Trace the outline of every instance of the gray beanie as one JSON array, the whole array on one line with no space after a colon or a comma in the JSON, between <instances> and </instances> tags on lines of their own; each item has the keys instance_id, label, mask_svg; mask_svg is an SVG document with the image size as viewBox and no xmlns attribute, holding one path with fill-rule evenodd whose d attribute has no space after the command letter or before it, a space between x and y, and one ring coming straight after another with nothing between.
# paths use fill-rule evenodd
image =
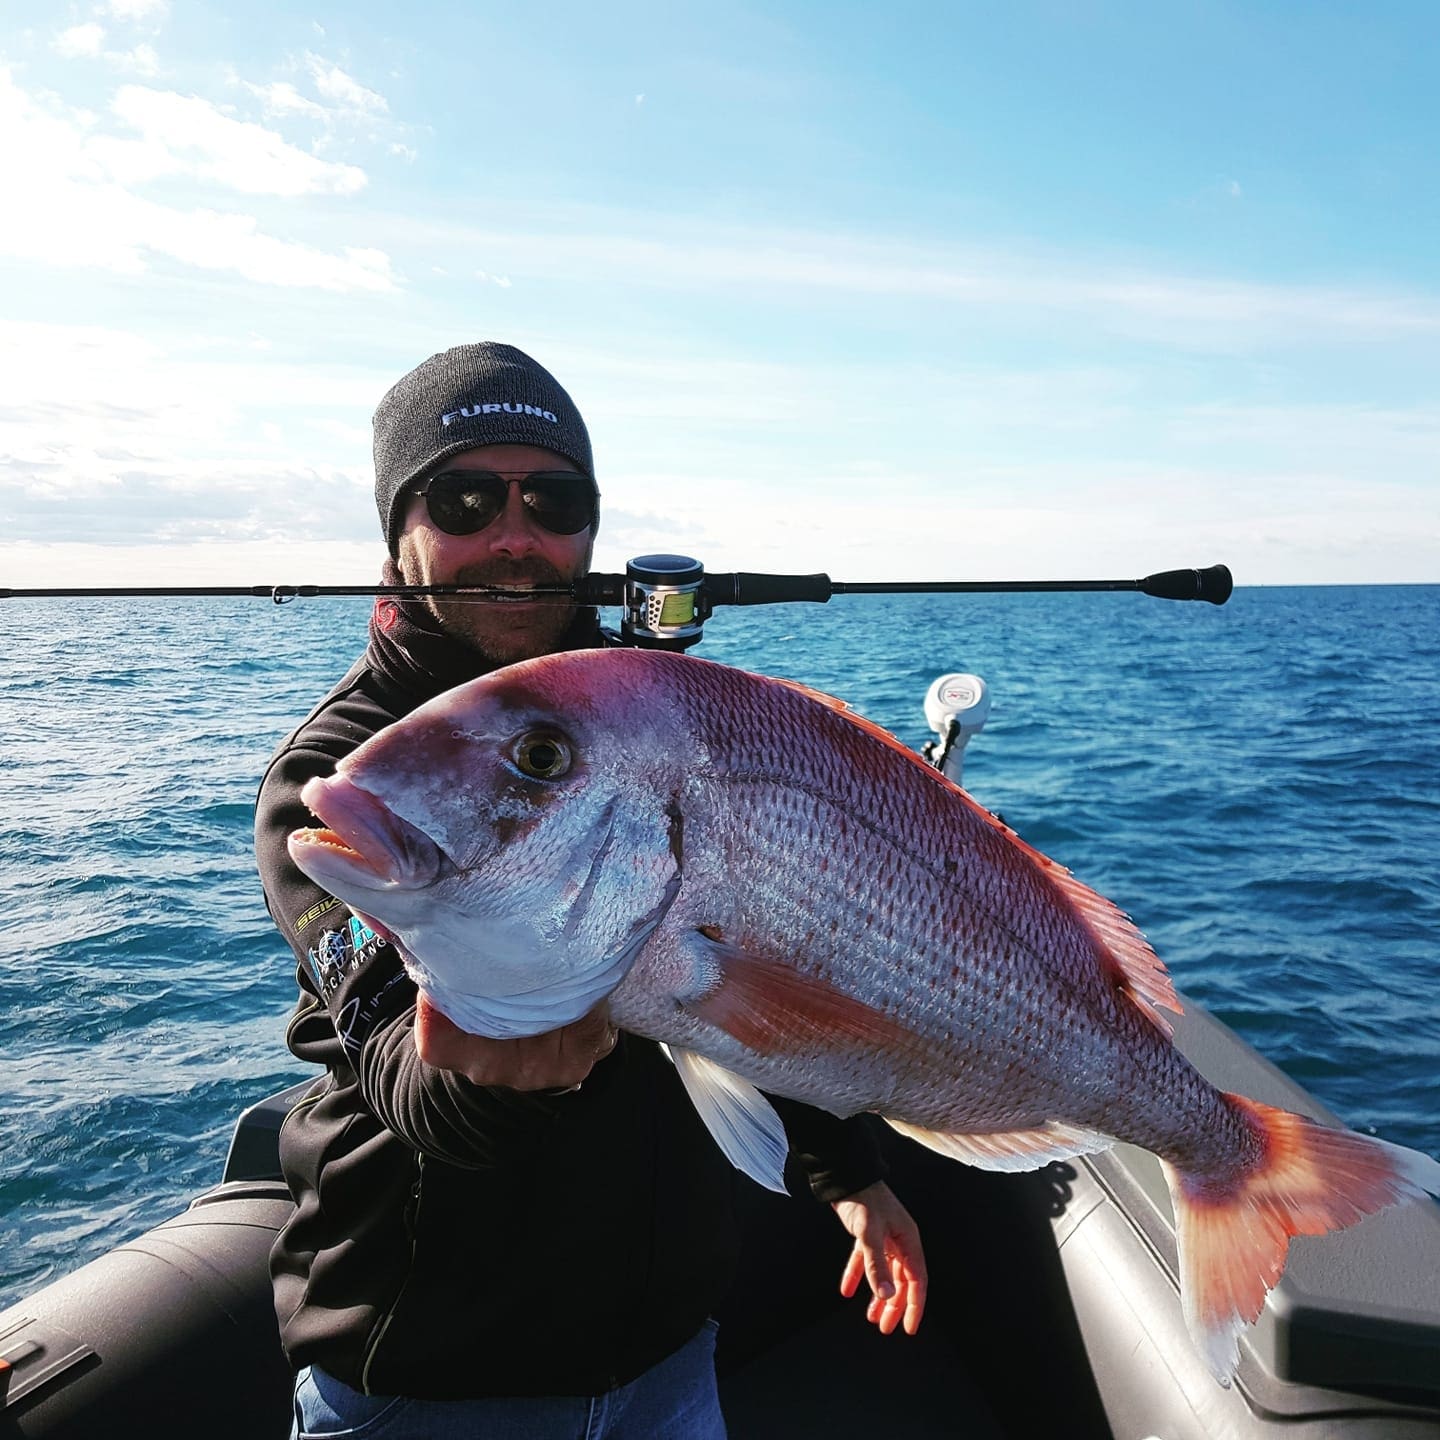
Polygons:
<instances>
[{"instance_id":1,"label":"gray beanie","mask_svg":"<svg viewBox=\"0 0 1440 1440\"><path fill-rule=\"evenodd\" d=\"M518 444L542 447L568 458L591 480L595 477L587 428L569 396L549 372L519 349L502 343L485 341L457 347L433 356L397 382L382 399L373 417L375 494L382 529L392 556L396 555L401 524L401 497L408 486L436 470L453 455L474 447L498 444Z\"/></svg>"}]
</instances>

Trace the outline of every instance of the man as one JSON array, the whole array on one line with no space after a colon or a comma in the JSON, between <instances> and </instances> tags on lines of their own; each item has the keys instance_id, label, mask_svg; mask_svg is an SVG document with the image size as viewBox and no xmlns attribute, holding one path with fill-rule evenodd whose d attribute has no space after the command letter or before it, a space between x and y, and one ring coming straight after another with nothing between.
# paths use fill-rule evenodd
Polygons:
<instances>
[{"instance_id":1,"label":"man","mask_svg":"<svg viewBox=\"0 0 1440 1440\"><path fill-rule=\"evenodd\" d=\"M297 953L300 998L286 1035L293 1053L328 1070L282 1127L281 1159L297 1205L271 1256L282 1341L297 1372L296 1434L333 1433L384 1419L384 1436L508 1435L702 1440L724 1434L715 1394L711 1313L728 1286L736 1247L729 1167L705 1131L660 1047L611 1028L603 1006L561 1031L505 1042L464 1034L416 993L396 950L290 865L284 838L313 820L299 800L300 788L374 733L441 691L520 658L606 644L594 610L542 602L486 604L434 597L376 602L366 652L273 757L257 802L257 854L270 912ZM388 392L375 415L376 501L391 557L386 579L408 583L528 586L573 580L589 569L599 505L588 433L570 398L547 371L514 347L485 342L434 355ZM913 1333L924 1307L924 1262L914 1223L883 1182L877 1155L864 1130L803 1106L778 1102L796 1154L856 1242L841 1285L848 1296L868 1277L872 1322Z\"/></svg>"}]
</instances>

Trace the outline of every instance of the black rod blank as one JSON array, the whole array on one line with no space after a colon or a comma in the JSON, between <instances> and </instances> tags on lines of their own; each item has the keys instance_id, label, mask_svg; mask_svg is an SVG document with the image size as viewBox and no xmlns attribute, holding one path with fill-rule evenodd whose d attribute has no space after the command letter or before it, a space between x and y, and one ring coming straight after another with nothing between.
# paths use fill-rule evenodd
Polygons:
<instances>
[{"instance_id":1,"label":"black rod blank","mask_svg":"<svg viewBox=\"0 0 1440 1440\"><path fill-rule=\"evenodd\" d=\"M978 593L1135 591L1170 600L1201 600L1222 606L1232 594L1233 580L1229 568L1222 564L1205 568L1165 571L1137 580L1095 580L835 582L826 574L791 576L738 572L705 575L703 582L706 598L713 605L748 605L806 601L823 603L838 594ZM241 597L270 598L279 604L300 597L405 597L442 596L496 604L546 602L597 605L625 604L626 577L618 574L590 574L569 585L538 586L526 589L500 586L311 585L71 587L0 588L0 599Z\"/></svg>"}]
</instances>

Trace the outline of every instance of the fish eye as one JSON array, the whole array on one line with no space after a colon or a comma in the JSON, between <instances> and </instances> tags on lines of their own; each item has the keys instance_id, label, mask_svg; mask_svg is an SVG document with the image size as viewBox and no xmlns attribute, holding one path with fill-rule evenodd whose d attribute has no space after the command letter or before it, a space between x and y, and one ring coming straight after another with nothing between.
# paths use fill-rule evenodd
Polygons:
<instances>
[{"instance_id":1,"label":"fish eye","mask_svg":"<svg viewBox=\"0 0 1440 1440\"><path fill-rule=\"evenodd\" d=\"M537 779L554 780L570 771L572 760L570 748L563 740L552 734L539 732L522 735L512 746L511 755L514 762L523 774Z\"/></svg>"}]
</instances>

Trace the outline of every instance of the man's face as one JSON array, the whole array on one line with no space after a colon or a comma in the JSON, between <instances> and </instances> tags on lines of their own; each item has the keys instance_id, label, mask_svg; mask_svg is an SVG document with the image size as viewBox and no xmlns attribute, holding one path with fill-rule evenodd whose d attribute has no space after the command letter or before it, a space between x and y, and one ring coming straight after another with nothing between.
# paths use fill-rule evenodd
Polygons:
<instances>
[{"instance_id":1,"label":"man's face","mask_svg":"<svg viewBox=\"0 0 1440 1440\"><path fill-rule=\"evenodd\" d=\"M537 523L525 509L518 486L508 487L505 509L486 528L465 537L446 534L431 523L423 496L408 496L398 548L398 565L404 581L411 584L514 585L566 583L588 572L593 544L592 526L574 535L556 535ZM573 621L576 607L562 603L479 603L457 598L427 597L426 601L444 629L494 663L505 664L550 653ZM571 461L543 448L520 445L492 445L466 451L450 458L443 469L495 471L509 475L559 470L578 471Z\"/></svg>"}]
</instances>

